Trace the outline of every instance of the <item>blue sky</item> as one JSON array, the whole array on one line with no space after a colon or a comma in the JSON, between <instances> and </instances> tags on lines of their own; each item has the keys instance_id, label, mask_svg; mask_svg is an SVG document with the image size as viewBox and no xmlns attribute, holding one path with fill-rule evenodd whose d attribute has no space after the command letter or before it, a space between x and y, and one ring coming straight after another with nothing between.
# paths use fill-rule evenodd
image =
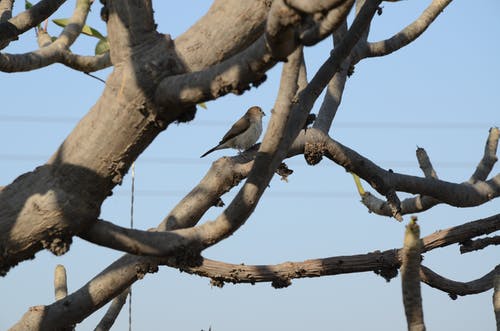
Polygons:
<instances>
[{"instance_id":1,"label":"blue sky","mask_svg":"<svg viewBox=\"0 0 500 331\"><path fill-rule=\"evenodd\" d=\"M500 126L500 45L497 40L500 33L499 2L495 0L453 2L417 42L389 56L365 60L356 66L355 74L348 80L343 100L330 135L385 168L408 174L421 175L415 156L417 145L426 149L441 179L458 182L468 179L482 155L489 127ZM211 287L207 279L162 267L159 273L147 276L133 287L133 325L135 330L202 330L211 326L214 331L235 330L363 330L367 328L393 331L406 329L399 277L388 283L373 273L295 280L290 288L275 290L269 284L245 285L227 285L221 289ZM287 183L274 178L254 214L237 233L204 253L207 257L233 263L264 264L361 253L401 247L405 224L368 213L360 202L351 176L338 166L325 161L314 167L308 167L300 156L286 162L295 171ZM95 102L104 88L102 83L58 64L35 72L0 75L2 102L0 113L1 161L0 184L4 185L46 161L75 125ZM194 123L168 127L136 162L135 226L144 230L157 225L175 204L200 180L215 159L235 153L228 150L216 152L200 160L199 155L217 143L227 129L249 106L260 105L269 115L277 90L281 65L270 70L266 83L240 96L231 95L207 104L208 110L200 109ZM77 289L122 254L94 246L76 238L69 253L60 258L41 251L35 260L22 263L0 281L1 304L0 329L6 329L21 317L29 306L53 302L53 270L58 263L67 266L70 291ZM425 321L430 330L494 330L494 316L491 303L492 292L450 300L446 294L422 285ZM454 246L426 253L424 264L444 276L458 281L468 281L482 276L498 264L498 248L491 247L479 252L463 255ZM419 215L422 235L498 213L499 199L476 208L437 207ZM156 1L155 9L159 30L177 36L198 19L209 6L209 2L185 1L180 4ZM409 0L394 4L385 3L383 15L375 18L370 39L374 41L390 36L419 15L428 2ZM124 226L130 223L130 176L103 205L101 217ZM331 40L306 50L309 78L328 56ZM35 48L34 32L28 32L6 52L25 52ZM72 49L76 52L91 53L96 41L83 35ZM79 326L80 330L92 330L102 315L101 310ZM96 2L89 23L104 32L104 25L98 20L99 6ZM57 18L70 16L73 4L68 3L53 16ZM117 321L116 330L125 330L128 318L124 310ZM203 220L214 219L222 209L212 209ZM111 71L105 70L96 74L104 79ZM231 192L222 198L227 204L235 192ZM55 34L59 29L51 23L48 31Z\"/></svg>"}]
</instances>

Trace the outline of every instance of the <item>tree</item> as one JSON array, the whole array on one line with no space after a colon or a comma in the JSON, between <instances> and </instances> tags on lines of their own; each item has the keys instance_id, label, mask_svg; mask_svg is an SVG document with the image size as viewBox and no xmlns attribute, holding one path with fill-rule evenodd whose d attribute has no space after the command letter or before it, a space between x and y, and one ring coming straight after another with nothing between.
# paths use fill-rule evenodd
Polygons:
<instances>
[{"instance_id":1,"label":"tree","mask_svg":"<svg viewBox=\"0 0 500 331\"><path fill-rule=\"evenodd\" d=\"M418 299L421 281L455 296L483 292L493 288L498 266L477 281L466 283L453 282L420 265L420 254L440 247L458 243L463 251L498 244L498 236L475 239L500 229L500 216L494 215L458 225L424 237L422 243L415 239L419 232L414 222L410 223L405 247L401 250L387 250L359 255L335 257L261 267L229 264L204 258L199 253L231 236L251 216L275 172L285 179L291 172L282 160L301 154L311 166L325 158L366 181L357 185L363 202L371 212L397 219L422 212L440 204L458 207L477 207L500 195L500 175L490 176L495 161L499 132L495 127L489 131L483 158L468 181L454 183L438 179L425 150L417 149L418 162L425 175L412 176L380 167L368 158L333 139L329 134L347 79L357 64L368 58L385 56L412 43L428 28L451 1L433 1L417 19L392 37L380 42L368 42L368 31L374 16L385 11L380 1L288 1L215 1L205 16L175 40L157 32L150 1L107 1L101 13L107 24L107 40L111 51L93 56L81 56L68 50L84 28L91 1L78 1L73 16L66 23L60 36L53 41L43 26L36 28L40 50L25 54L1 54L0 67L4 72L28 71L59 63L82 72L91 72L113 66L101 96L46 163L19 177L1 190L1 239L3 252L0 265L3 275L44 248L59 256L66 253L75 237L127 253L78 290L51 304L30 309L12 329L62 329L78 323L129 288L133 283L164 265L210 278L213 284L271 282L274 287L287 287L294 278L374 271L390 281L402 269L404 301L409 328L417 330L422 323ZM222 158L215 162L205 176L169 213L155 230L145 231L124 228L100 217L101 207L116 186L121 183L132 164L163 131L170 131L173 123L196 122L197 105L232 93L241 94L251 87L266 84L266 73L279 62L284 62L279 90L262 144L234 157ZM13 47L17 37L47 19L65 1L44 1L11 18L12 1L1 1L1 37L3 47ZM332 35L335 45L329 58L308 78L302 46L312 46ZM315 120L308 115L325 86L328 90ZM211 207L221 207L225 205L213 222L198 224ZM229 202L221 196L246 179L238 194ZM382 198L364 191L368 183ZM347 24L350 11L356 12L353 23ZM412 196L400 198L406 192Z\"/></svg>"}]
</instances>

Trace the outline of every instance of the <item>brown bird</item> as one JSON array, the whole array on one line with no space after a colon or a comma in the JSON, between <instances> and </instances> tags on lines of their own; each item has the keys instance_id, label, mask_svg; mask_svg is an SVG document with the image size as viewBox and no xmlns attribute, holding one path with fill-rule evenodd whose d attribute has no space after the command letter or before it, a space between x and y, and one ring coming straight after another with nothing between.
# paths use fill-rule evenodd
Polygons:
<instances>
[{"instance_id":1,"label":"brown bird","mask_svg":"<svg viewBox=\"0 0 500 331\"><path fill-rule=\"evenodd\" d=\"M201 156L201 158L216 150L228 148L233 148L242 151L246 150L254 145L259 138L262 132L262 118L265 114L260 107L254 106L249 108L245 114L236 122L224 136L218 145L209 150Z\"/></svg>"}]
</instances>

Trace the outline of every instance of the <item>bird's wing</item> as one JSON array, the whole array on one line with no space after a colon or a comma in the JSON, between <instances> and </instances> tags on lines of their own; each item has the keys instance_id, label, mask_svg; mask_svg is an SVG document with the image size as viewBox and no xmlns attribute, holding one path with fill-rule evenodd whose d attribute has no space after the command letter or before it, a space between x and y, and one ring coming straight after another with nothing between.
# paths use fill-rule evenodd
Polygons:
<instances>
[{"instance_id":1,"label":"bird's wing","mask_svg":"<svg viewBox=\"0 0 500 331\"><path fill-rule=\"evenodd\" d=\"M237 121L224 136L220 142L219 144L222 144L246 131L249 127L250 125L250 121L247 116L244 116Z\"/></svg>"}]
</instances>

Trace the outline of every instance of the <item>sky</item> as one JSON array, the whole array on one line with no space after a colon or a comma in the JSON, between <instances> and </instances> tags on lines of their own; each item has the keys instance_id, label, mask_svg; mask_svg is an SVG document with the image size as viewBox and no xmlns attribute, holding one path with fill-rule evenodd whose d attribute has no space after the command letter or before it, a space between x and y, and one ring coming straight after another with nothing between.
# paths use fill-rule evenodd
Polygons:
<instances>
[{"instance_id":1,"label":"sky","mask_svg":"<svg viewBox=\"0 0 500 331\"><path fill-rule=\"evenodd\" d=\"M417 146L426 149L440 178L452 182L467 181L482 156L489 128L500 125L500 21L497 16L500 6L497 0L454 1L416 42L389 56L364 60L356 66L354 75L348 80L342 102L330 132L332 137L383 167L402 173L422 176L414 155ZM373 272L294 280L289 288L276 290L268 284L238 285L227 284L223 289L211 287L207 279L162 267L158 273L149 275L133 285L132 324L134 330L252 330L363 330L368 329L393 331L406 329L399 276L388 283ZM315 167L307 166L301 156L285 161L295 171L287 183L274 178L253 215L235 235L202 253L206 257L231 263L266 264L362 253L401 247L408 214L402 223L369 213L361 203L351 176L342 168L325 160ZM258 105L269 115L278 89L281 64L270 70L266 83L240 96L229 95L207 104L208 109L199 109L196 119L188 124L169 126L135 162L134 226L141 229L153 228L196 185L217 158L237 153L230 150L217 151L202 159L198 156L217 143L232 123L250 106ZM20 175L44 163L96 101L104 88L101 82L59 64L33 72L10 74L0 73L1 99L0 116L1 160L0 185L7 185ZM75 238L70 251L60 258L44 251L13 269L0 282L1 304L0 331L11 327L31 306L53 303L53 274L56 264L64 264L68 271L68 285L70 292L79 288L122 254ZM491 301L492 291L451 301L447 294L422 284L424 319L429 330L495 330L495 323ZM499 248L490 247L478 252L460 255L457 245L425 253L424 264L447 278L459 281L469 281L482 276L498 264ZM456 225L497 214L500 206L498 199L474 208L458 208L441 205L418 215L422 236ZM211 3L199 1L168 2L156 1L154 6L159 31L178 36L206 12ZM383 15L375 17L370 36L371 41L387 38L417 17L430 1L409 0L398 3L384 3ZM102 207L101 218L123 226L130 225L131 178L130 173ZM329 55L331 40L305 50L309 79ZM33 50L37 45L31 30L4 51L12 53ZM76 53L91 54L97 40L82 35L72 49ZM104 313L105 307L77 326L77 330L92 330ZM106 29L99 18L100 5L96 1L88 23L102 32ZM112 330L127 330L128 311L124 308ZM69 1L52 18L70 16L75 2ZM213 207L202 220L213 220L223 209ZM221 198L228 204L237 192L236 188ZM60 29L50 22L48 31L56 35ZM111 72L108 68L95 74L104 79ZM23 2L16 2L16 11L22 10ZM318 112L321 96L312 112ZM500 172L497 164L491 174Z\"/></svg>"}]
</instances>

